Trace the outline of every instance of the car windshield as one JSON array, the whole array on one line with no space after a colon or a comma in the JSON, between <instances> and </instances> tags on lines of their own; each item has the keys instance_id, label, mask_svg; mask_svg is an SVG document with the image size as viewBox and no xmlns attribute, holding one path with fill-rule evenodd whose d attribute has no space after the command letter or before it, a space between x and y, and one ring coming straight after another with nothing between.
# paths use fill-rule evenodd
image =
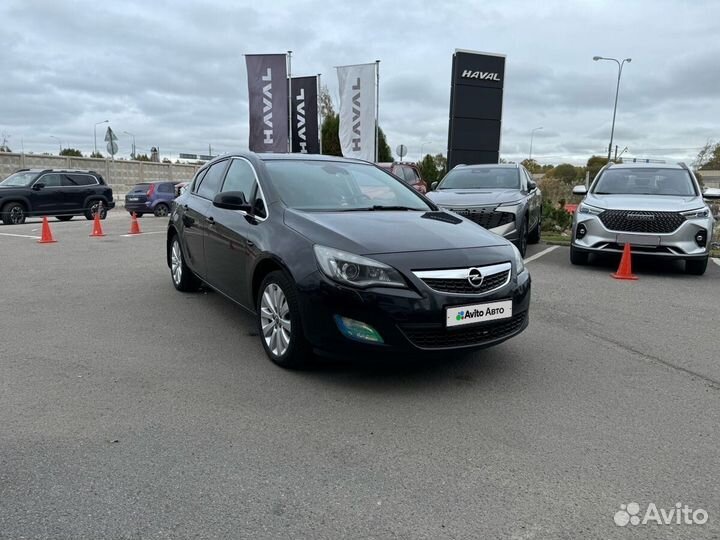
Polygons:
<instances>
[{"instance_id":1,"label":"car windshield","mask_svg":"<svg viewBox=\"0 0 720 540\"><path fill-rule=\"evenodd\" d=\"M410 210L427 211L433 209L415 191L386 172L370 164L303 160L267 160L266 165L273 186L284 203L290 208L307 211L350 211L373 210Z\"/></svg>"},{"instance_id":2,"label":"car windshield","mask_svg":"<svg viewBox=\"0 0 720 540\"><path fill-rule=\"evenodd\" d=\"M603 172L593 189L593 193L597 195L616 194L651 195L682 196L697 196L689 171L682 169L652 168L612 168Z\"/></svg>"},{"instance_id":3,"label":"car windshield","mask_svg":"<svg viewBox=\"0 0 720 540\"><path fill-rule=\"evenodd\" d=\"M520 189L520 180L518 169L514 168L503 167L463 168L451 170L440 183L437 188L438 190L447 189Z\"/></svg>"},{"instance_id":4,"label":"car windshield","mask_svg":"<svg viewBox=\"0 0 720 540\"><path fill-rule=\"evenodd\" d=\"M20 172L12 175L0 182L0 186L4 186L25 187L30 185L34 180L37 176L37 173L31 172Z\"/></svg>"}]
</instances>

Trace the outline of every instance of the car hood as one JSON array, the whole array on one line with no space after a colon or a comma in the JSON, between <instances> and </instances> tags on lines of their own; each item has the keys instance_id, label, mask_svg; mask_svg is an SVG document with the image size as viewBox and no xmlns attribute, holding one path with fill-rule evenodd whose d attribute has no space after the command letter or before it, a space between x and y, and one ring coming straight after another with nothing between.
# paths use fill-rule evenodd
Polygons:
<instances>
[{"instance_id":1,"label":"car hood","mask_svg":"<svg viewBox=\"0 0 720 540\"><path fill-rule=\"evenodd\" d=\"M704 203L702 199L696 196L664 196L642 195L597 195L590 193L584 201L589 205L604 209L617 210L636 210L659 211L681 211L694 209L702 207Z\"/></svg>"},{"instance_id":2,"label":"car hood","mask_svg":"<svg viewBox=\"0 0 720 540\"><path fill-rule=\"evenodd\" d=\"M320 212L308 212L286 209L284 216L285 224L313 242L363 255L449 249L463 249L494 246L503 246L509 243L505 239L486 230L471 221L463 219L456 215L442 212L394 211Z\"/></svg>"},{"instance_id":3,"label":"car hood","mask_svg":"<svg viewBox=\"0 0 720 540\"><path fill-rule=\"evenodd\" d=\"M523 194L518 190L500 190L478 189L443 189L429 192L426 196L442 207L444 205L455 206L471 206L494 205L519 201L523 199Z\"/></svg>"}]
</instances>

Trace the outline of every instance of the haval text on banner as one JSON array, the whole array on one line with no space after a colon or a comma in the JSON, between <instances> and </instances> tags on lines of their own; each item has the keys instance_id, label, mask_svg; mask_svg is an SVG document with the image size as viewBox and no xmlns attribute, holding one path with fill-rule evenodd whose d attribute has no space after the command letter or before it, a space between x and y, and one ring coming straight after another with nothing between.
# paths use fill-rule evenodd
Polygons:
<instances>
[{"instance_id":1,"label":"haval text on banner","mask_svg":"<svg viewBox=\"0 0 720 540\"><path fill-rule=\"evenodd\" d=\"M249 147L251 151L262 153L269 152L288 152L288 97L287 58L286 54L272 54L270 55L246 55L246 61L248 81L249 115Z\"/></svg>"},{"instance_id":2,"label":"haval text on banner","mask_svg":"<svg viewBox=\"0 0 720 540\"><path fill-rule=\"evenodd\" d=\"M377 63L363 64L337 67L340 99L339 126L339 136L341 149L343 156L357 158L371 161L375 161L375 145L376 89Z\"/></svg>"},{"instance_id":3,"label":"haval text on banner","mask_svg":"<svg viewBox=\"0 0 720 540\"><path fill-rule=\"evenodd\" d=\"M317 76L309 76L307 77L292 77L292 97L291 131L292 135L292 152L299 153L320 154L318 120L318 87Z\"/></svg>"}]
</instances>

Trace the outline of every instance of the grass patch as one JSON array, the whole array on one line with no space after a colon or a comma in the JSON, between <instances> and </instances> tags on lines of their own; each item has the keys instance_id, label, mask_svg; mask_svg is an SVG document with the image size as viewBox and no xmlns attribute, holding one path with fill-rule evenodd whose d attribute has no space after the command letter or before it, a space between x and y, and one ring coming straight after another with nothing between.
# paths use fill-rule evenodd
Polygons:
<instances>
[{"instance_id":1,"label":"grass patch","mask_svg":"<svg viewBox=\"0 0 720 540\"><path fill-rule=\"evenodd\" d=\"M715 249L717 250L711 250L711 257L720 258L720 249Z\"/></svg>"},{"instance_id":2,"label":"grass patch","mask_svg":"<svg viewBox=\"0 0 720 540\"><path fill-rule=\"evenodd\" d=\"M557 245L570 246L570 236L563 236L559 234L555 233L551 233L543 232L541 239L544 243L552 245Z\"/></svg>"}]
</instances>

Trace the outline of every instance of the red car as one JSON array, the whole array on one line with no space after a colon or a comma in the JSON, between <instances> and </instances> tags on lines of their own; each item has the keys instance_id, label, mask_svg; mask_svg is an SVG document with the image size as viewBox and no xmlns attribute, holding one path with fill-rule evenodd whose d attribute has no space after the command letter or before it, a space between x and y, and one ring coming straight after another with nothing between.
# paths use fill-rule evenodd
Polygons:
<instances>
[{"instance_id":1,"label":"red car","mask_svg":"<svg viewBox=\"0 0 720 540\"><path fill-rule=\"evenodd\" d=\"M422 194L427 193L427 188L418 168L414 163L378 163L378 166L390 172Z\"/></svg>"}]
</instances>

